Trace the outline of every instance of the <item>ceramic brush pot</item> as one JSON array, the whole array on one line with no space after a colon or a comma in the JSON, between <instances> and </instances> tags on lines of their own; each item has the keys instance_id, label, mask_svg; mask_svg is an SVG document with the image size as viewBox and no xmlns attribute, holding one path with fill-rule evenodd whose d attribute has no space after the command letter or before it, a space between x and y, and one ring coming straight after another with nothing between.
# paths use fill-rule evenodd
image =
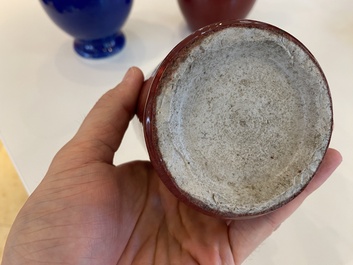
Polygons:
<instances>
[{"instance_id":1,"label":"ceramic brush pot","mask_svg":"<svg viewBox=\"0 0 353 265\"><path fill-rule=\"evenodd\" d=\"M303 44L288 33L274 26L256 21L242 20L233 20L210 25L195 32L179 43L162 62L147 83L149 93L145 107L143 121L146 145L152 162L161 179L173 194L185 203L204 213L224 218L240 218L258 216L272 211L289 202L301 192L310 181L317 170L327 150L331 137L333 120L332 105L328 84L323 72L315 58Z\"/></svg>"}]
</instances>

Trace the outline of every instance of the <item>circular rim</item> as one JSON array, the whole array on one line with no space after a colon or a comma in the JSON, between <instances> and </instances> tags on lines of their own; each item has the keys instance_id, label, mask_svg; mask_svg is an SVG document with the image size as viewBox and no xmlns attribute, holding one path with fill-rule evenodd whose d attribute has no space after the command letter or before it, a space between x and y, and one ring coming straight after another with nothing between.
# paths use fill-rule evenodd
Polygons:
<instances>
[{"instance_id":1,"label":"circular rim","mask_svg":"<svg viewBox=\"0 0 353 265\"><path fill-rule=\"evenodd\" d=\"M222 212L211 208L203 202L194 198L182 190L178 188L171 174L163 161L162 156L158 147L158 139L155 126L156 104L155 98L158 94L157 88L166 69L176 61L183 50L215 32L230 27L256 28L262 30L270 31L275 34L287 39L295 44L307 54L310 59L316 66L327 89L330 104L331 116L331 124L329 134L329 138L324 150L324 156L327 151L331 139L333 127L333 115L332 100L328 83L326 78L320 66L315 58L309 50L297 39L285 31L275 26L262 22L251 20L230 20L212 24L197 30L180 42L165 58L157 68L149 80L149 91L144 111L143 123L146 145L152 163L160 178L170 191L181 201L187 205L205 214L228 219L236 219L254 217L268 213L273 211L288 203L301 193L303 189L307 186L321 164L321 161L308 182L304 184L300 190L292 196L272 207L260 212L247 214L236 214L232 212Z\"/></svg>"}]
</instances>

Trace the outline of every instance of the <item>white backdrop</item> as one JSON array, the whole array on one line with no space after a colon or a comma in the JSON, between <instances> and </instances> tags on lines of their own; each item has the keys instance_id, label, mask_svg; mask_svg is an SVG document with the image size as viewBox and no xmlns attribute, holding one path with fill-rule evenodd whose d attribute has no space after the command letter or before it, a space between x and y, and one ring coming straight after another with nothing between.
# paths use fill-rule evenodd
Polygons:
<instances>
[{"instance_id":1,"label":"white backdrop","mask_svg":"<svg viewBox=\"0 0 353 265\"><path fill-rule=\"evenodd\" d=\"M147 74L151 72L172 48L189 33L175 0L166 1L160 0L135 0L131 14L123 29L127 40L126 46L120 54L108 59L93 61L80 58L72 50L72 39L55 26L42 9L38 1L13 0L0 2L0 136L12 159L28 192L31 193L42 179L53 156L62 145L70 139L91 107L100 96L119 81L127 69L133 65L139 66ZM289 32L303 42L316 57L323 69L330 84L334 104L335 128L331 146L340 150L344 158L344 162L331 179L318 191L247 260L246 265L299 265L353 265L353 259L353 160L353 126L352 122L353 106L353 15L353 2L349 0L298 0L294 1L276 0L258 0L248 18L259 20L273 24ZM148 158L141 141L136 134L139 128L136 122L129 129L121 149L115 159L115 163Z\"/></svg>"}]
</instances>

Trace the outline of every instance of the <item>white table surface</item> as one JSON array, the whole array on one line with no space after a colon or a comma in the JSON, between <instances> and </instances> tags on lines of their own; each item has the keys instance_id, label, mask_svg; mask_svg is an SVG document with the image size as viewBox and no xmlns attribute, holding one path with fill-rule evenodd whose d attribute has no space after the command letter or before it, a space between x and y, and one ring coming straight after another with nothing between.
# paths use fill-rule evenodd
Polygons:
<instances>
[{"instance_id":1,"label":"white table surface","mask_svg":"<svg viewBox=\"0 0 353 265\"><path fill-rule=\"evenodd\" d=\"M175 0L135 0L131 14L123 29L127 40L126 46L122 52L112 58L94 61L80 58L73 51L71 38L56 27L42 9L38 1L13 0L0 2L0 136L10 155L28 192L31 193L42 179L52 158L61 146L71 138L91 107L104 92L120 81L125 71L132 65L139 66L147 74L151 72L173 47L189 33ZM294 0L259 0L248 17L276 25L294 35L309 48L322 66L330 85L334 104L335 126L331 146L340 150L344 158L344 162L331 179L318 191L249 258L246 264L277 265L338 265L353 265L353 125L352 121L353 107L353 0ZM141 141L136 135L138 125L129 128L121 148L115 159L115 163L148 158Z\"/></svg>"}]
</instances>

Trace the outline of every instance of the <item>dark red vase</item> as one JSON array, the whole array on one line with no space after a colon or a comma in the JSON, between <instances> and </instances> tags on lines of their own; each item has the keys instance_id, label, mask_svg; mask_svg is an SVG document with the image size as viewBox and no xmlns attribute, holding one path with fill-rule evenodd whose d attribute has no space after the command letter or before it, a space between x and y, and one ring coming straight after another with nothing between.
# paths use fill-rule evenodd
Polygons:
<instances>
[{"instance_id":1,"label":"dark red vase","mask_svg":"<svg viewBox=\"0 0 353 265\"><path fill-rule=\"evenodd\" d=\"M196 30L200 28L209 24L225 20L232 19L241 19L246 17L252 8L256 0L178 0L179 5L188 25L191 30Z\"/></svg>"}]
</instances>

